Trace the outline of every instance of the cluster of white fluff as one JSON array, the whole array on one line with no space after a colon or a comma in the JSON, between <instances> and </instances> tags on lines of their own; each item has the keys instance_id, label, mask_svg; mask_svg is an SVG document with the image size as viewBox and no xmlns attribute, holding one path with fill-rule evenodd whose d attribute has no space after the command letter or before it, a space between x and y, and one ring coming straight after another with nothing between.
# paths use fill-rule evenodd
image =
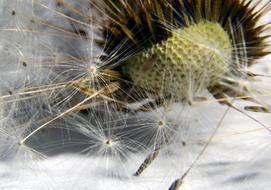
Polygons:
<instances>
[{"instance_id":1,"label":"cluster of white fluff","mask_svg":"<svg viewBox=\"0 0 271 190\"><path fill-rule=\"evenodd\" d=\"M99 32L86 18L95 14L88 0L0 0L0 143L0 189L16 190L57 189L89 189L93 190L114 189L144 190L145 189L166 190L174 180L180 177L193 165L180 188L189 190L200 189L270 189L271 167L270 113L249 113L245 114L218 104L206 91L207 101L195 103L190 106L174 104L170 110L159 107L149 113L120 113L113 109L106 103L97 109L80 112L73 107L88 97L66 84L81 77L92 77L91 69L102 50L94 43L93 38L100 38ZM263 74L254 82L244 82L258 99L266 103L270 103L270 60L267 56L259 65L254 67L254 71ZM162 145L160 154L141 176L132 176L148 155L152 153L157 144ZM79 29L84 29L88 35L88 39L72 32ZM241 109L248 102L235 100L234 104ZM74 9L61 6L62 1ZM266 22L270 21L271 16L266 14Z\"/></svg>"}]
</instances>

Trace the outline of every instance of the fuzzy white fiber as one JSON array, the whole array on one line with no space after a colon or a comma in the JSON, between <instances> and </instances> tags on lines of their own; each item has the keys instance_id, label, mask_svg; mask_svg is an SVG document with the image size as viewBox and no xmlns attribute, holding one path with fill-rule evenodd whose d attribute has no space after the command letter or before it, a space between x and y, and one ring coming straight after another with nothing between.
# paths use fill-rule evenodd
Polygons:
<instances>
[{"instance_id":1,"label":"fuzzy white fiber","mask_svg":"<svg viewBox=\"0 0 271 190\"><path fill-rule=\"evenodd\" d=\"M70 108L71 102L77 102L85 97L73 98L55 105L50 101L60 94L65 97L77 94L71 89L62 89L40 93L31 93L22 100L19 95L22 89L50 85L56 83L64 83L71 78L77 79L78 75L82 76L88 74L83 70L91 65L91 58L99 53L100 49L91 41L76 37L68 32L79 27L84 28L91 37L100 36L92 30L95 26L80 26L78 13L70 12L63 7L59 7L55 0L0 0L0 158L0 190L167 190L173 182L184 174L204 148L207 142L210 142L206 149L184 179L181 190L267 190L271 189L271 118L270 113L258 113L244 112L248 115L219 104L210 95L206 94L211 101L203 103L196 103L189 107L184 107L179 104L174 104L171 110L166 112L161 108L149 113L140 113L133 115L106 112L102 116L98 113L93 113L86 116L78 112L72 112L51 123L36 134L27 143L22 145L18 144L26 135L44 123L43 119L54 116ZM177 126L172 143L161 150L160 154L141 176L132 176L152 150L147 144L148 135L153 129L151 124L157 122L157 118L164 118ZM270 105L271 80L267 75L271 74L271 57L267 56L259 64L251 69L266 76L250 84L255 90L255 94L260 91L267 95L257 99ZM88 0L70 0L65 2L73 6L83 14L90 16L94 14L89 6ZM133 136L128 127L140 127L135 130L142 130L134 137L134 141L128 141L125 135ZM114 132L112 150L108 150L103 141ZM237 100L233 104L241 110L248 102ZM261 22L270 22L271 17L268 13ZM75 57L82 57L80 66L76 61ZM73 22L64 16L69 16L79 22ZM119 133L114 130L120 128L125 131ZM53 105L48 108L48 101ZM164 133L171 134L169 130ZM143 149L137 148L142 145Z\"/></svg>"}]
</instances>

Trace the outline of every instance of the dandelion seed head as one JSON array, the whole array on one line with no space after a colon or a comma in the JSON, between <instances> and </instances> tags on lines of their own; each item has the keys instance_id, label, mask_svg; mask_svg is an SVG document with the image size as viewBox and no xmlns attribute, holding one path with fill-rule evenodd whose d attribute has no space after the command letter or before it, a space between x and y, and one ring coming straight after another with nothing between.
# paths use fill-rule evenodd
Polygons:
<instances>
[{"instance_id":1,"label":"dandelion seed head","mask_svg":"<svg viewBox=\"0 0 271 190\"><path fill-rule=\"evenodd\" d=\"M263 3L259 0L248 1L232 0L182 0L159 0L151 1L115 0L111 1L81 0L0 0L1 9L0 56L1 65L0 80L5 81L0 84L1 101L0 106L0 159L5 157L20 163L29 160L38 161L43 152L48 153L47 162L61 154L67 164L49 167L54 172L70 165L80 171L75 174L71 172L64 173L65 177L58 178L54 181L60 184L58 189L63 187L63 179L70 189L87 189L91 187L98 189L127 189L127 184L131 184L131 189L167 189L172 181L180 177L205 145L209 147L201 160L194 165L183 186L188 185L188 189L217 188L217 184L227 178L233 181L241 180L244 186L246 180L239 174L248 172L251 158L259 152L264 149L270 156L270 132L255 122L255 130L261 130L263 137L256 138L256 132L242 126L232 117L228 118L230 124L220 129L220 120L225 111L225 103L223 107L216 102L235 103L235 99L247 99L241 102L246 106L252 104L256 106L244 110L270 111L270 82L263 83L262 79L269 76L259 76L247 70L258 61L270 51L270 37L266 36L270 22L256 23L265 12L270 12L270 4ZM145 157L156 157L159 147L163 149L154 162L154 167L147 170L147 176L131 177ZM103 173L116 173L120 176L128 176L129 180L122 180L104 177ZM257 106L262 95L269 99L261 110ZM220 134L213 139L209 135L219 127ZM256 166L264 160L257 155L254 162ZM245 115L241 107L239 112L234 112L233 116ZM205 162L218 166L216 171L212 166L203 166ZM233 163L225 167L219 162L229 162ZM238 167L232 171L232 166L237 163ZM238 165L239 160L246 160L243 164ZM263 173L265 166L257 170ZM251 119L239 122L250 123ZM55 133L55 129L59 129L60 133ZM242 134L247 138L239 138ZM74 164L68 162L75 159ZM120 182L124 188L119 188ZM47 183L43 187L48 188ZM37 189L42 185L38 184Z\"/></svg>"},{"instance_id":2,"label":"dandelion seed head","mask_svg":"<svg viewBox=\"0 0 271 190\"><path fill-rule=\"evenodd\" d=\"M218 23L201 22L177 31L172 31L172 36L166 40L154 45L150 48L134 56L128 60L123 67L123 73L129 76L138 86L150 89L154 92L161 92L165 97L168 96L175 97L180 100L188 97L187 93L191 85L190 83L194 83L194 90L193 94L196 95L195 92L200 91L199 88L205 89L214 84L227 72L231 59L231 44L229 36Z\"/></svg>"}]
</instances>

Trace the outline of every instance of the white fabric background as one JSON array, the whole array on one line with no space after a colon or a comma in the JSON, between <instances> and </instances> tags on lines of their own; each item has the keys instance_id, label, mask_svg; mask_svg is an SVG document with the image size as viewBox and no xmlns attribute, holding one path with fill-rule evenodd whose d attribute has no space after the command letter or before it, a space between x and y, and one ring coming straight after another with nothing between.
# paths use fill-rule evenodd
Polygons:
<instances>
[{"instance_id":1,"label":"white fabric background","mask_svg":"<svg viewBox=\"0 0 271 190\"><path fill-rule=\"evenodd\" d=\"M6 157L0 163L0 190L7 190L123 190L166 190L173 181L182 175L200 150L201 144L200 137L196 137L197 132L195 131L195 137L198 141L194 143L193 136L185 138L192 144L182 148L179 143L162 151L161 155L154 162L140 177L133 177L132 175L148 154L134 154L125 162L110 161L100 157L87 157L73 153L74 151L59 152L53 156L44 157L23 147L18 148L13 138L6 140L0 139L0 148ZM251 190L256 189L269 190L271 185L271 148L270 133L257 123L246 116L234 110L230 109L220 127L215 138L198 163L185 179L181 189L188 190L208 189L223 190ZM35 43L32 48L26 37L19 33L7 34L0 30L0 48L1 54L0 61L1 93L17 84L18 79L26 80L27 76L31 76L35 73L26 73L17 64L9 65L4 63L16 62L16 52L11 56L6 52L13 52L8 49L8 44L14 44L19 47L24 47L23 51L31 54L35 48ZM196 106L182 113L189 122L190 132L197 129L193 124L199 123L202 127L200 135L210 134L217 125L220 119L227 108L216 104L208 104L206 105ZM23 3L16 0L0 0L0 21L2 29L23 26L27 27L32 24L15 19L7 12L13 9L19 14L25 15L33 10L30 3ZM43 17L60 25L69 27L68 23L62 22L61 18L56 18L54 14L46 9L42 9L38 12ZM256 113L250 113L250 115L270 127L271 119L270 114ZM56 42L66 48L66 43L61 40L53 42L42 36L39 40L52 47ZM256 66L256 70L267 72L271 70L270 60L267 56L264 66ZM258 88L270 88L269 81L258 84ZM73 44L73 46L79 46L88 53L88 44ZM176 108L175 115L177 122L180 109ZM52 1L42 1L47 5L54 6ZM237 105L241 106L246 104L241 101ZM267 15L265 19L270 21L271 17ZM270 98L266 97L265 101L270 103ZM4 117L1 124L6 125ZM58 145L53 147L61 146L60 142Z\"/></svg>"}]
</instances>

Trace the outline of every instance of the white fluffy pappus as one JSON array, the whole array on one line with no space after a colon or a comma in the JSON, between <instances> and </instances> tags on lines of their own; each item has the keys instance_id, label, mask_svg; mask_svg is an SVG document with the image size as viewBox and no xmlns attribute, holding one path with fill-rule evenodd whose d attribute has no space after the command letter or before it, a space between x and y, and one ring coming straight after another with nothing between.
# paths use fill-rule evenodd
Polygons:
<instances>
[{"instance_id":1,"label":"white fluffy pappus","mask_svg":"<svg viewBox=\"0 0 271 190\"><path fill-rule=\"evenodd\" d=\"M167 190L176 179L185 176L179 189L268 189L270 185L269 179L271 176L269 159L271 155L270 140L270 113L253 113L242 109L248 105L247 101L233 98L229 100L235 106L231 108L221 104L206 91L201 92L202 97L197 97L188 105L168 101L171 106L165 108L146 100L152 107L151 111L134 111L142 104L128 105L133 109L122 113L115 104L122 104L125 100L119 100L114 93L119 84L111 82L111 77L119 78L118 74L105 67L100 58L105 54L102 48L93 40L103 38L92 18L102 19L93 5L89 0L0 0L0 95L0 168L0 189L137 189L156 189ZM233 87L238 83L241 91L246 88L257 101L249 103L249 107L262 101L265 106L270 106L270 55L258 61L259 64L250 68L252 73L258 73L253 82L242 78L231 78ZM155 158L138 177L133 175L148 158L153 156ZM266 23L270 22L270 12L260 21ZM139 95L143 92L137 91Z\"/></svg>"}]
</instances>

